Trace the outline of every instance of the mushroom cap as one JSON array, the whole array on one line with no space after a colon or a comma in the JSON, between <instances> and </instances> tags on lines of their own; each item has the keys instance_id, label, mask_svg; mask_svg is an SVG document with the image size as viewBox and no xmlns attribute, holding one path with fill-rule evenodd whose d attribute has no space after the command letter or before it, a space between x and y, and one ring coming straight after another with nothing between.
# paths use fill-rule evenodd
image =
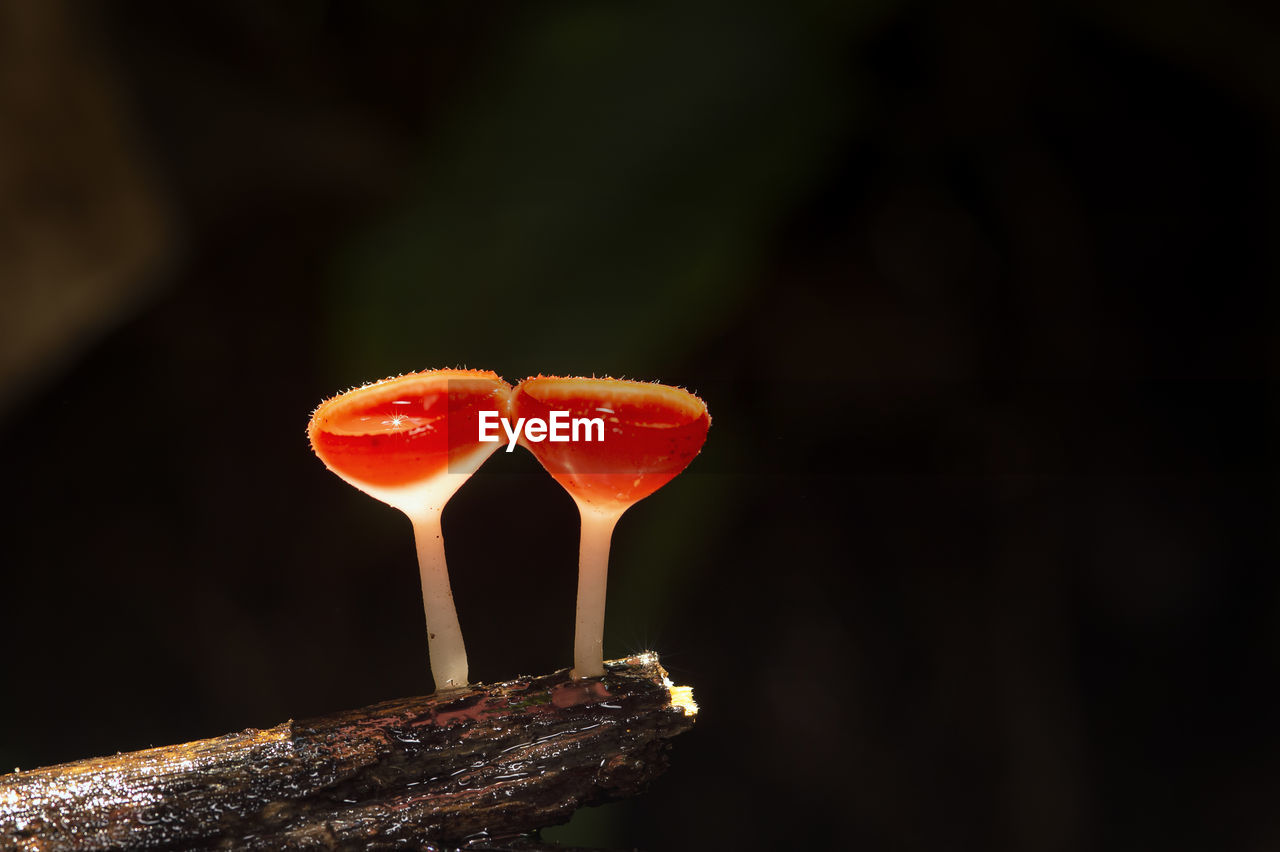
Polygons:
<instances>
[{"instance_id":1,"label":"mushroom cap","mask_svg":"<svg viewBox=\"0 0 1280 852\"><path fill-rule=\"evenodd\" d=\"M512 388L493 371L444 369L411 373L371 383L340 394L321 403L313 414L307 431L314 452L329 469L359 489L368 491L409 487L447 472L470 475L498 445L478 442L478 415L481 410L493 410L506 417Z\"/></svg>"},{"instance_id":2,"label":"mushroom cap","mask_svg":"<svg viewBox=\"0 0 1280 852\"><path fill-rule=\"evenodd\" d=\"M663 384L606 378L538 376L525 379L516 387L511 399L512 417L549 419L552 411L566 411L570 418L603 419L603 441L595 441L596 430L590 429L592 440L530 442L522 433L521 442L580 505L605 513L618 513L662 487L683 470L701 450L711 421L704 401L688 391Z\"/></svg>"}]
</instances>

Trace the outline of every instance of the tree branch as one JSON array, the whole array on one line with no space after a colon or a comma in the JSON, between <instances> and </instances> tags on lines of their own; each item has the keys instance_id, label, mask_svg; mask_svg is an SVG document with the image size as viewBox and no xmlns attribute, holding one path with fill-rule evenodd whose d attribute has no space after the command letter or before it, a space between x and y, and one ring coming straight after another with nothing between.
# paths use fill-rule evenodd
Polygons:
<instances>
[{"instance_id":1,"label":"tree branch","mask_svg":"<svg viewBox=\"0 0 1280 852\"><path fill-rule=\"evenodd\" d=\"M0 847L28 850L148 849L210 849L385 848L515 836L567 820L577 807L633 796L666 768L669 739L691 728L697 711L688 688L672 686L654 653L608 662L605 677L573 682L566 671L418 698L402 699L270 728L0 776Z\"/></svg>"}]
</instances>

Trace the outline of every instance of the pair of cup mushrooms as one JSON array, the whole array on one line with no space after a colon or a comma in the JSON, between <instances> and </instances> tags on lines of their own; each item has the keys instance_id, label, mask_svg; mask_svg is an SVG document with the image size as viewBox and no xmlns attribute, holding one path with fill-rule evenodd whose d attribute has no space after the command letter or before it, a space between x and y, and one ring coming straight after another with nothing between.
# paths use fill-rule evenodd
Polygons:
<instances>
[{"instance_id":1,"label":"pair of cup mushrooms","mask_svg":"<svg viewBox=\"0 0 1280 852\"><path fill-rule=\"evenodd\" d=\"M432 673L438 691L467 686L468 662L447 573L441 519L446 502L507 438L518 438L576 502L582 519L573 678L603 676L603 631L608 558L612 532L619 518L631 505L659 489L684 469L700 451L711 421L702 399L681 389L654 383L597 378L537 376L523 380L514 388L491 371L445 369L413 373L368 384L326 400L315 409L308 431L314 452L331 471L358 489L406 514L413 525L418 555ZM560 412L559 422L574 421L573 440L547 440L546 425ZM506 438L486 437L483 426L496 426L494 411L505 422ZM578 436L577 422L596 425Z\"/></svg>"}]
</instances>

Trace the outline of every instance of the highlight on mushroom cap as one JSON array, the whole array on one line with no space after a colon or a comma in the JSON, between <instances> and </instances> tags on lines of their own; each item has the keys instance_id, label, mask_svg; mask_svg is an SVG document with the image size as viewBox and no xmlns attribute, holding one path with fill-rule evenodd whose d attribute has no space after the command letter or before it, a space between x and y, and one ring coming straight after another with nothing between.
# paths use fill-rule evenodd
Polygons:
<instances>
[{"instance_id":1,"label":"highlight on mushroom cap","mask_svg":"<svg viewBox=\"0 0 1280 852\"><path fill-rule=\"evenodd\" d=\"M324 400L313 410L307 432L313 434L318 425L323 425L346 405L376 404L379 400L390 399L410 391L424 393L448 391L448 382L473 380L481 382L489 381L510 387L499 375L492 371L459 368L430 370L407 373L370 382L346 390Z\"/></svg>"}]
</instances>

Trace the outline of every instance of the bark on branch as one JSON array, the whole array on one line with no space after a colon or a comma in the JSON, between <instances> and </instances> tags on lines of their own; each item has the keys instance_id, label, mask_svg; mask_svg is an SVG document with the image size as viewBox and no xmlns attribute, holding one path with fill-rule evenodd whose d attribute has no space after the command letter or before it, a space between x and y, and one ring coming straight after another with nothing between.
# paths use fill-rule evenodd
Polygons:
<instances>
[{"instance_id":1,"label":"bark on branch","mask_svg":"<svg viewBox=\"0 0 1280 852\"><path fill-rule=\"evenodd\" d=\"M605 677L572 682L567 671L418 698L402 699L276 727L0 776L0 848L30 850L173 849L415 848L423 844L447 845L475 839L510 837L567 820L576 808L634 795L665 769L670 738L691 728L697 711L688 688L672 686L654 654L608 662Z\"/></svg>"}]
</instances>

